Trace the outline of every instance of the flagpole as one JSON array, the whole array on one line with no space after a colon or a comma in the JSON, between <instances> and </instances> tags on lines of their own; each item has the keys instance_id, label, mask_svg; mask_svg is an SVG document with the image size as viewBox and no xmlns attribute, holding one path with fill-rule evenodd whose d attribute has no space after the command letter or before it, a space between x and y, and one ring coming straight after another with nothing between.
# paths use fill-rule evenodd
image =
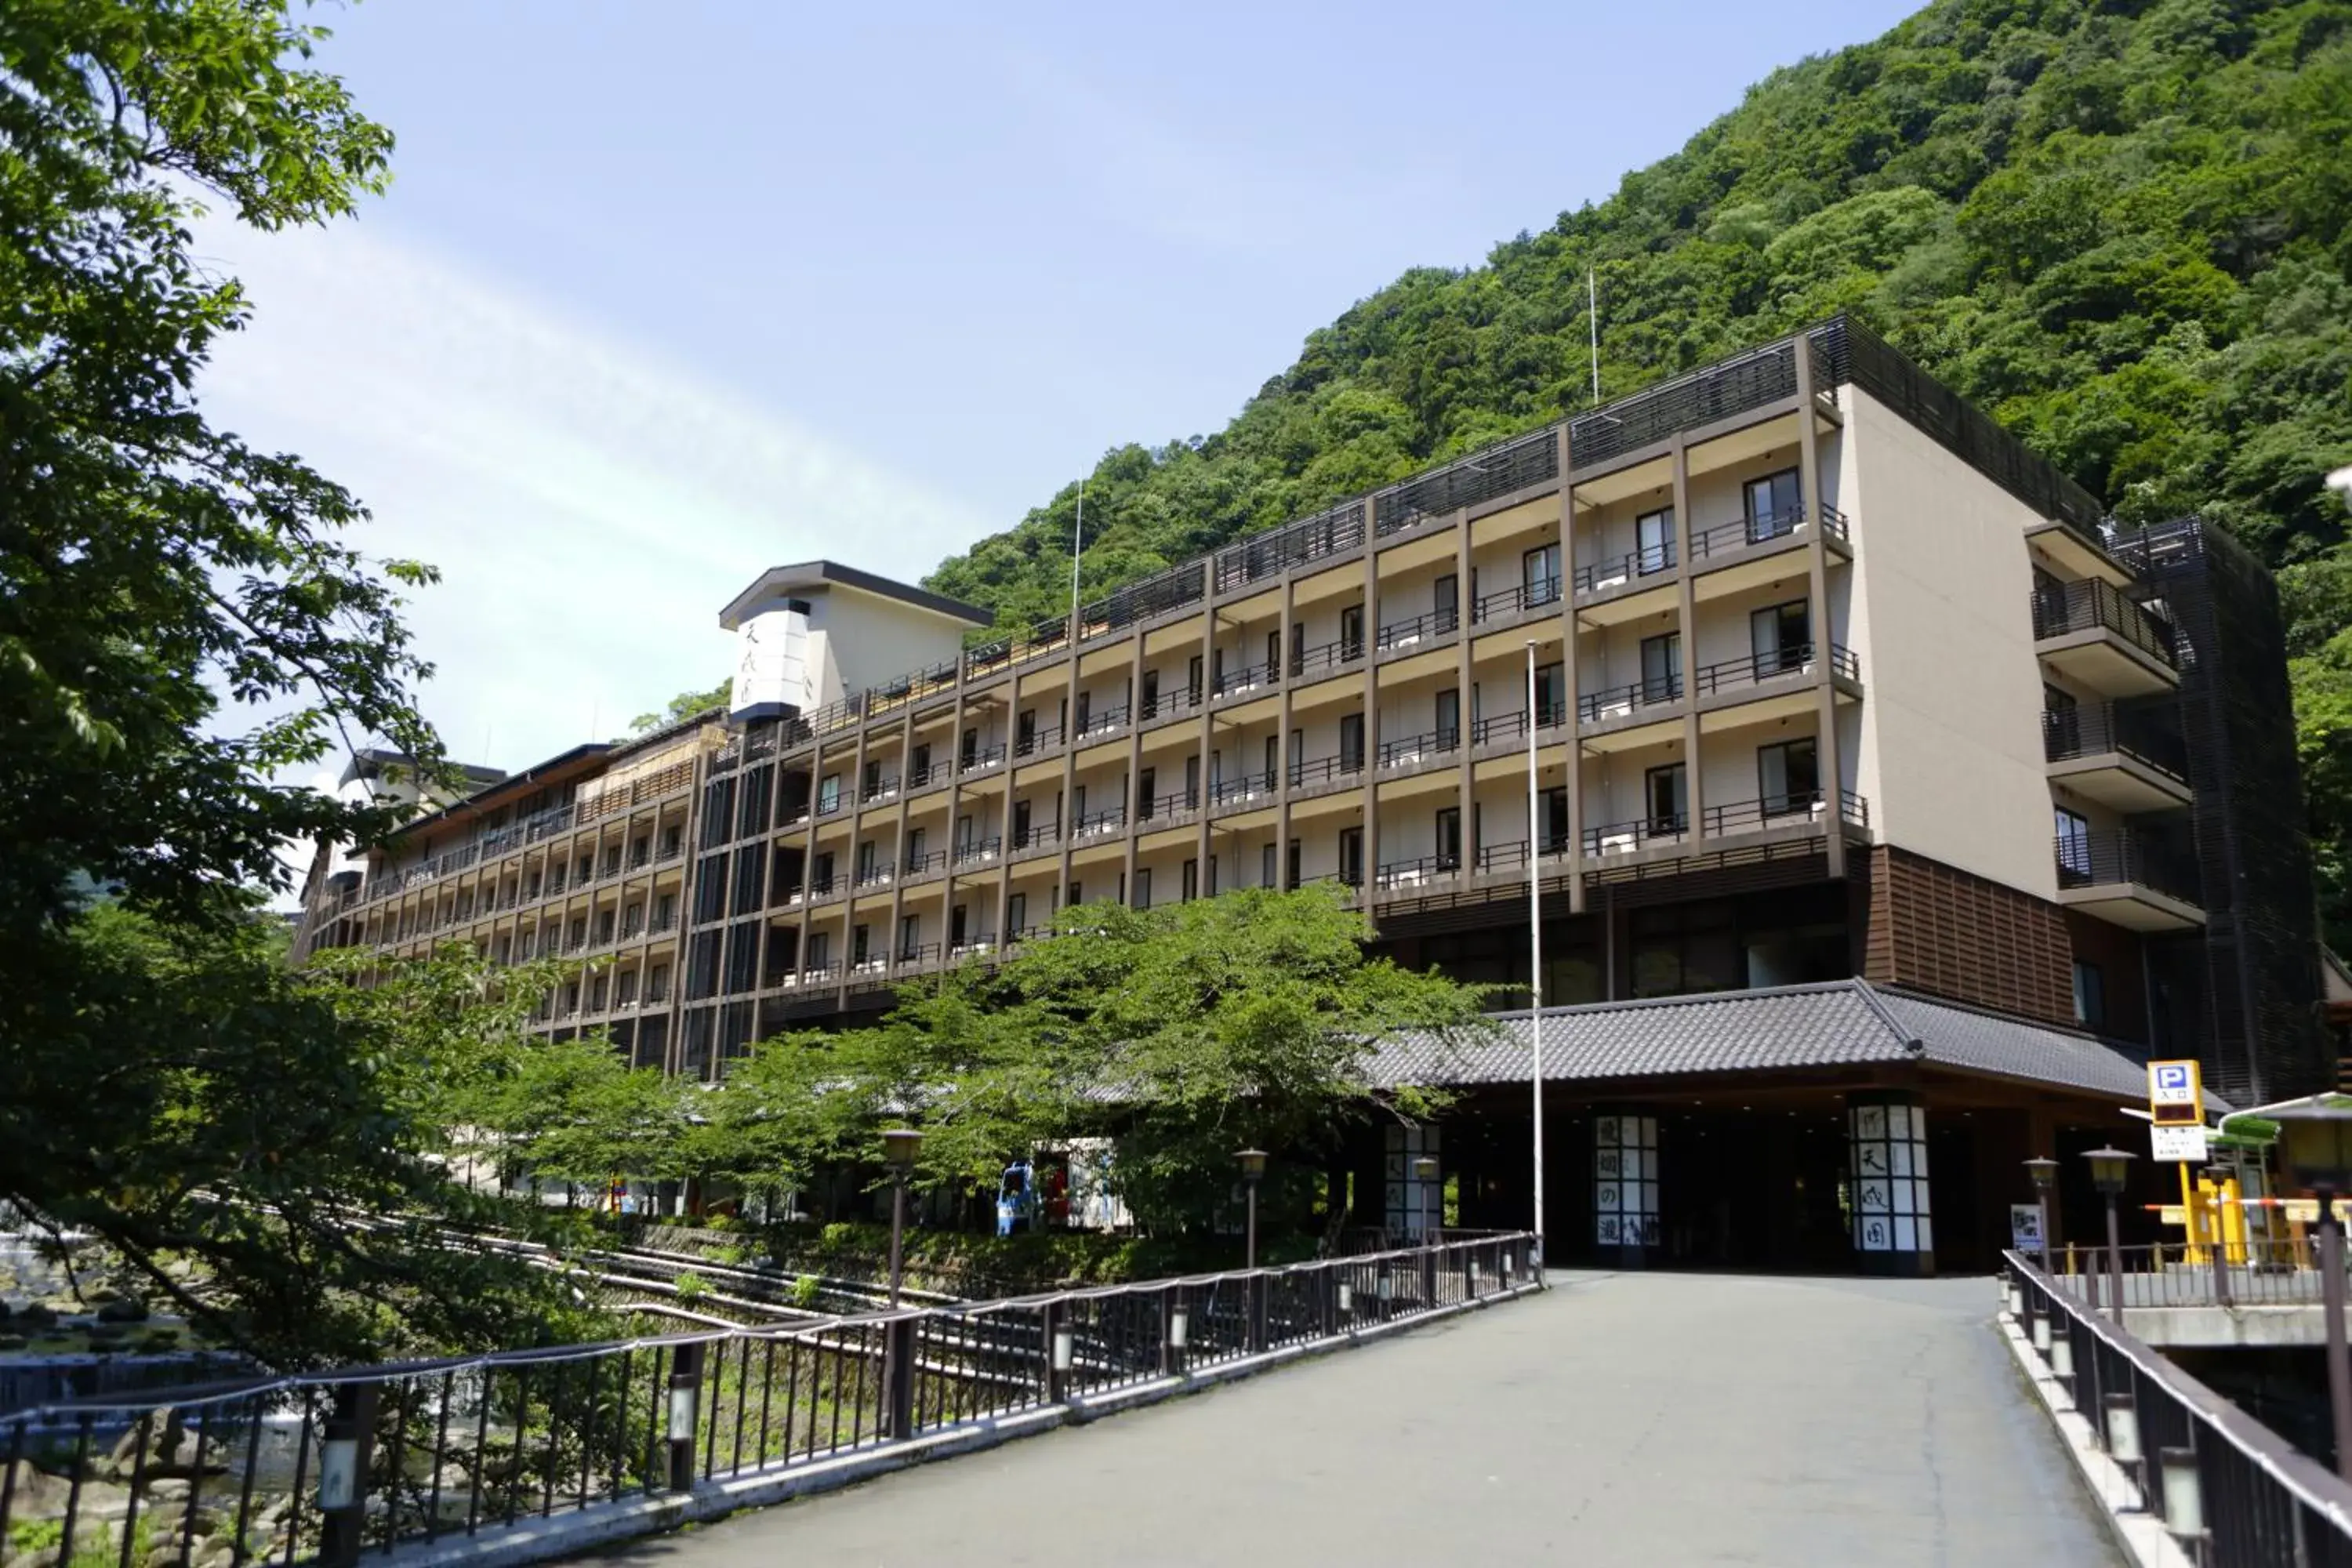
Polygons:
<instances>
[{"instance_id":1,"label":"flagpole","mask_svg":"<svg viewBox=\"0 0 2352 1568\"><path fill-rule=\"evenodd\" d=\"M1542 1268L1546 1237L1545 1203L1542 1014L1542 954L1540 912L1540 866L1541 833L1538 814L1538 733L1541 718L1537 706L1537 642L1531 637L1526 642L1528 676L1528 773L1529 839L1528 871L1531 1004L1529 1016L1533 1120L1533 1207L1537 1268Z\"/></svg>"},{"instance_id":2,"label":"flagpole","mask_svg":"<svg viewBox=\"0 0 2352 1568\"><path fill-rule=\"evenodd\" d=\"M1082 478L1078 493L1073 539L1071 619L1070 637L1075 644L1080 634L1079 618L1080 604L1080 569L1082 546L1085 481Z\"/></svg>"}]
</instances>

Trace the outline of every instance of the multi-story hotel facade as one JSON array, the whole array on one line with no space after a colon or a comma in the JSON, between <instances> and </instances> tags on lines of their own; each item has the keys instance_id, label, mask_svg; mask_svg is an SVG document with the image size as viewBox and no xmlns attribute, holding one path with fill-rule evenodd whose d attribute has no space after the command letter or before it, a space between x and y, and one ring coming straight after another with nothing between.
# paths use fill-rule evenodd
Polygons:
<instances>
[{"instance_id":1,"label":"multi-story hotel facade","mask_svg":"<svg viewBox=\"0 0 2352 1568\"><path fill-rule=\"evenodd\" d=\"M1542 1001L1561 1021L1556 1092L1571 1144L1555 1242L1738 1259L1730 1220L1675 1228L1676 1142L1693 1194L1787 1165L1801 1196L1760 1198L1755 1232L1832 1232L1864 1252L1865 1211L1904 1218L1870 1233L1909 1265L1981 1252L1997 1233L2008 1159L2105 1132L2137 1073L2132 1050L2200 1056L2222 1094L2275 1099L2332 1076L2314 1021L2317 959L2274 598L2258 567L2194 521L2118 534L2093 499L1858 326L1840 319L1167 570L1024 635L984 641L985 611L825 562L765 572L720 614L740 647L732 709L622 744L583 746L418 819L354 870L313 871L303 942L404 952L463 940L502 961L552 952L603 961L549 1005L551 1030L605 1029L638 1062L708 1077L761 1037L875 1015L905 980L1004 952L1075 901L1159 905L1233 889L1333 883L1398 959L1527 993L1530 856L1544 902ZM1504 1072L1469 1073L1452 1145L1465 1215L1526 1218L1525 1073L1514 1111ZM1895 1003L1932 1008L1955 1037L2009 1030L2000 1051L1941 1051L1916 1012L1885 1061L1804 1037L1839 1028L1788 1000L1838 994L1885 1022ZM1392 1130L1360 1161L1373 1202L1418 1212L1398 1177L1436 1130ZM1971 1211L1968 1245L1927 1221L1929 1160ZM1690 1049L1683 1026L1769 1047L1753 1058ZM1908 1163L1916 1113L1920 1172L1891 1197L1873 1161ZM1579 1068L1579 1030L1643 1042ZM1748 1016L1669 1003L1695 996L1760 1009Z\"/></svg>"}]
</instances>

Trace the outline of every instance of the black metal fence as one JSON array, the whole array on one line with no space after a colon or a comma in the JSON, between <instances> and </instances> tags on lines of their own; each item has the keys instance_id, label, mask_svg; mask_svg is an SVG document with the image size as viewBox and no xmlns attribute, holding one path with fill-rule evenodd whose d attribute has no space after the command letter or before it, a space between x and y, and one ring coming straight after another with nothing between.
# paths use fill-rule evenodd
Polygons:
<instances>
[{"instance_id":1,"label":"black metal fence","mask_svg":"<svg viewBox=\"0 0 2352 1568\"><path fill-rule=\"evenodd\" d=\"M0 1415L0 1536L9 1558L85 1568L238 1568L258 1563L346 1564L415 1542L488 1532L630 1498L689 1491L700 1482L772 1473L1244 1360L1271 1351L1342 1342L1362 1331L1493 1298L1534 1282L1535 1237L1498 1233L1288 1266L824 1320L226 1383L51 1405Z\"/></svg>"},{"instance_id":2,"label":"black metal fence","mask_svg":"<svg viewBox=\"0 0 2352 1568\"><path fill-rule=\"evenodd\" d=\"M2133 1336L2094 1313L2077 1295L2014 1251L2004 1254L2010 1305L2045 1368L2089 1424L2101 1448L2135 1482L2140 1505L2165 1526L2201 1568L2352 1568L2352 1484L2347 1484Z\"/></svg>"}]
</instances>

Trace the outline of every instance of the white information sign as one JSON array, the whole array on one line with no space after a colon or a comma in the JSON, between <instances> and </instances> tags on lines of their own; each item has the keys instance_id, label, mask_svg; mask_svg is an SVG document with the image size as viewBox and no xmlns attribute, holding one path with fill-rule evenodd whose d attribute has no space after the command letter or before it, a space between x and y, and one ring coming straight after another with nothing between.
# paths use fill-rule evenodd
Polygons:
<instances>
[{"instance_id":1,"label":"white information sign","mask_svg":"<svg viewBox=\"0 0 2352 1568\"><path fill-rule=\"evenodd\" d=\"M2153 1159L2162 1162L2203 1163L2207 1158L2207 1130L2201 1126L2177 1126L2155 1125L2150 1128Z\"/></svg>"},{"instance_id":2,"label":"white information sign","mask_svg":"<svg viewBox=\"0 0 2352 1568\"><path fill-rule=\"evenodd\" d=\"M2044 1245L2040 1205L2011 1205L2010 1208L2012 1230L2012 1247L2021 1252L2039 1252Z\"/></svg>"}]
</instances>

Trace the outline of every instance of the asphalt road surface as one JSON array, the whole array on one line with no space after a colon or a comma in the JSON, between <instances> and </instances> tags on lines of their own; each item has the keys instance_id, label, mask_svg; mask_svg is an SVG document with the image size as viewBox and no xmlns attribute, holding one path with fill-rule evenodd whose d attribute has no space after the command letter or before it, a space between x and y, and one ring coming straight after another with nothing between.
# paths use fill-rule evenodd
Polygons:
<instances>
[{"instance_id":1,"label":"asphalt road surface","mask_svg":"<svg viewBox=\"0 0 2352 1568\"><path fill-rule=\"evenodd\" d=\"M2123 1561L1993 1327L1996 1289L1988 1279L1901 1281L1667 1274L1558 1274L1553 1291L1226 1386L604 1553L606 1568L780 1568L783 1565L1257 1564L1764 1564L1870 1568L2113 1568Z\"/></svg>"}]
</instances>

